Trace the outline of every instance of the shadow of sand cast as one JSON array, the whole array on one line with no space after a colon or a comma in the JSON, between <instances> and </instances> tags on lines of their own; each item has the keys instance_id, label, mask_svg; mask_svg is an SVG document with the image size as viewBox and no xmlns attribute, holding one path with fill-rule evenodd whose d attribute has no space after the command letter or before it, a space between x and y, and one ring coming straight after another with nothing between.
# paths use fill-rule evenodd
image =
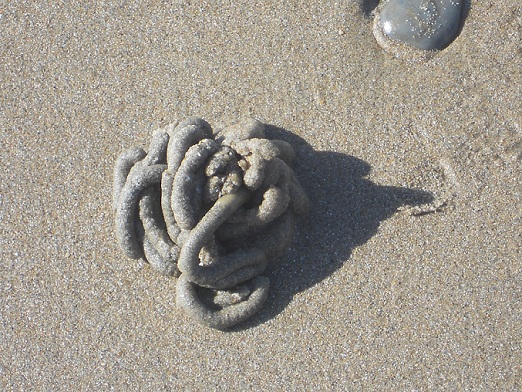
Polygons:
<instances>
[{"instance_id":1,"label":"shadow of sand cast","mask_svg":"<svg viewBox=\"0 0 522 392\"><path fill-rule=\"evenodd\" d=\"M298 223L298 229L291 249L278 260L269 265L266 274L271 279L271 293L262 311L251 319L234 329L238 330L245 329L264 322L280 313L292 299L294 295L313 286L338 270L350 257L352 250L368 241L376 233L381 222L392 216L400 206L414 206L433 202L433 197L429 192L390 186L379 186L364 177L370 173L370 165L360 159L340 153L315 151L303 139L279 128L269 127L267 134L270 138L282 139L292 144L297 152L297 160L294 164L294 170L311 201L311 209L309 215Z\"/></svg>"}]
</instances>

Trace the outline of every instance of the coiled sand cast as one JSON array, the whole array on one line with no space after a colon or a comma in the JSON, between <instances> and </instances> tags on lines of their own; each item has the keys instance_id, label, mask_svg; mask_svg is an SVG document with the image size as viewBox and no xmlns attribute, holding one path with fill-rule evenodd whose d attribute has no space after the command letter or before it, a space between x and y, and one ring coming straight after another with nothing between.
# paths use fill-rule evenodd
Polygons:
<instances>
[{"instance_id":1,"label":"coiled sand cast","mask_svg":"<svg viewBox=\"0 0 522 392\"><path fill-rule=\"evenodd\" d=\"M214 134L209 123L199 118L190 119L154 132L148 153L140 148L132 148L122 153L116 161L114 172L114 204L117 238L120 246L129 258L142 258L163 275L178 277L176 294L177 302L190 316L200 323L216 329L226 329L250 317L259 311L268 296L269 280L263 274L268 262L278 257L288 246L293 236L296 217L308 210L308 199L290 167L296 155L291 145L281 140L270 140L265 137L264 125L256 120L250 119L231 125Z\"/></svg>"}]
</instances>

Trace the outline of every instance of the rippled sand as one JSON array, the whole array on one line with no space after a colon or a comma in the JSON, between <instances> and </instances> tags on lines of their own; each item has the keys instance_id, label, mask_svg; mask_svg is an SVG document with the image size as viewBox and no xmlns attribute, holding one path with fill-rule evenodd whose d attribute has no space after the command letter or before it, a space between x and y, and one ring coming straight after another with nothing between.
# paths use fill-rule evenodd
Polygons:
<instances>
[{"instance_id":1,"label":"rippled sand","mask_svg":"<svg viewBox=\"0 0 522 392\"><path fill-rule=\"evenodd\" d=\"M522 171L520 26L522 22L519 1L474 1L459 37L446 49L424 64L391 59L377 44L372 33L372 21L358 2L259 2L255 9L248 1L103 2L19 2L0 6L0 267L0 389L88 390L93 389L216 389L513 390L521 388L521 195ZM175 282L124 256L116 244L111 206L112 168L118 153L131 146L147 146L152 130L194 114L218 125L248 115L275 126L272 132L294 143L300 160L295 170L315 205L309 217L302 222L292 250L270 267L271 293L263 312L240 328L225 333L199 327L175 306Z\"/></svg>"}]
</instances>

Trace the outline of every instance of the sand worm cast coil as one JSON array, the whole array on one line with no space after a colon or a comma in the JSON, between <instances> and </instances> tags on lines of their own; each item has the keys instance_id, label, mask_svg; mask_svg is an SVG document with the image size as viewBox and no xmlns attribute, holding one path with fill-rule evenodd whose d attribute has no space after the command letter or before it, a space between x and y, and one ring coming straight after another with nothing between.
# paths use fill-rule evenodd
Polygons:
<instances>
[{"instance_id":1,"label":"sand worm cast coil","mask_svg":"<svg viewBox=\"0 0 522 392\"><path fill-rule=\"evenodd\" d=\"M259 311L268 296L269 280L263 274L268 264L279 256L288 248L293 236L296 218L308 210L308 199L290 166L296 157L293 147L285 141L266 138L263 124L253 119L247 119L226 127L215 133L207 122L199 118L190 118L182 122L154 132L148 152L140 148L131 148L120 155L115 164L113 205L116 224L116 235L120 246L128 257L136 259L142 258L163 275L178 277L176 297L178 305L199 323L217 329L226 329L250 317Z\"/></svg>"}]
</instances>

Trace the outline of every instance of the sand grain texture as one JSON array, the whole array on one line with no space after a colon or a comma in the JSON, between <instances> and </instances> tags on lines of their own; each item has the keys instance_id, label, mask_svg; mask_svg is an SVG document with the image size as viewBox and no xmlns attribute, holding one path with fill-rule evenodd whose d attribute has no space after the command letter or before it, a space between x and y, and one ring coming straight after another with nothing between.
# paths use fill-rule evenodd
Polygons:
<instances>
[{"instance_id":1,"label":"sand grain texture","mask_svg":"<svg viewBox=\"0 0 522 392\"><path fill-rule=\"evenodd\" d=\"M521 9L518 0L474 2L460 34L450 46L426 63L413 64L390 58L376 45L370 22L356 2L261 1L254 9L248 1L175 1L81 2L72 0L0 2L0 390L91 390L98 388L159 390L316 389L393 390L516 390L521 388L521 207L522 160L521 109ZM272 290L264 310L244 326L226 334L195 325L175 305L175 282L124 256L115 241L111 194L113 165L120 152L131 146L146 146L154 129L196 114L214 125L249 115L274 126L271 131L294 145L298 159L295 171L315 206L303 222L291 250L269 269Z\"/></svg>"}]
</instances>

